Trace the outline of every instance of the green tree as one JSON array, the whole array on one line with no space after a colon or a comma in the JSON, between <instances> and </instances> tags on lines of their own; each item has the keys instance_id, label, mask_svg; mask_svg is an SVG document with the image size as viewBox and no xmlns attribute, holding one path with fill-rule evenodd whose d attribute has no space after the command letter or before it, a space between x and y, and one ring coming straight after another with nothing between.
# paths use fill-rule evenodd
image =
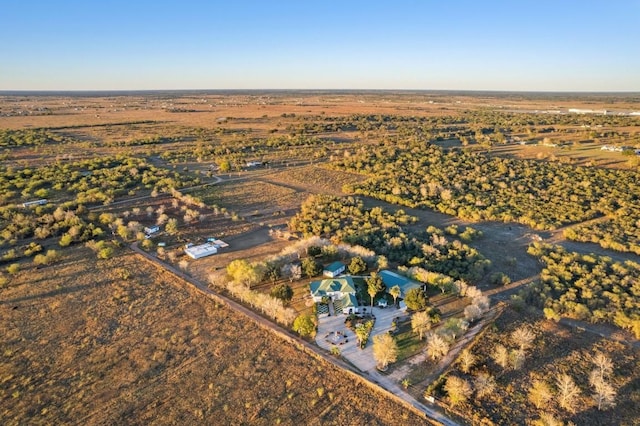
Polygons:
<instances>
[{"instance_id":1,"label":"green tree","mask_svg":"<svg viewBox=\"0 0 640 426\"><path fill-rule=\"evenodd\" d=\"M314 258L309 257L303 258L301 262L301 266L302 270L307 277L314 277L320 274L321 270L321 267L317 261Z\"/></svg>"},{"instance_id":2,"label":"green tree","mask_svg":"<svg viewBox=\"0 0 640 426\"><path fill-rule=\"evenodd\" d=\"M51 250L47 250L46 254L47 260L47 264L50 264L55 262L60 259L60 254L54 249L49 249Z\"/></svg>"},{"instance_id":3,"label":"green tree","mask_svg":"<svg viewBox=\"0 0 640 426\"><path fill-rule=\"evenodd\" d=\"M428 299L424 291L420 288L413 288L407 292L404 300L406 305L410 310L416 311L425 310L428 306Z\"/></svg>"},{"instance_id":4,"label":"green tree","mask_svg":"<svg viewBox=\"0 0 640 426\"><path fill-rule=\"evenodd\" d=\"M15 263L8 265L6 269L7 273L8 273L13 276L17 275L20 270L20 266L18 263Z\"/></svg>"},{"instance_id":5,"label":"green tree","mask_svg":"<svg viewBox=\"0 0 640 426\"><path fill-rule=\"evenodd\" d=\"M130 233L129 229L125 226L123 225L118 225L117 228L116 232L123 240L127 240L129 237Z\"/></svg>"},{"instance_id":6,"label":"green tree","mask_svg":"<svg viewBox=\"0 0 640 426\"><path fill-rule=\"evenodd\" d=\"M450 336L454 339L459 336L467 330L468 324L465 320L459 318L451 317L446 320L446 321L443 325L443 333L444 333Z\"/></svg>"},{"instance_id":7,"label":"green tree","mask_svg":"<svg viewBox=\"0 0 640 426\"><path fill-rule=\"evenodd\" d=\"M322 247L313 245L308 247L307 248L307 252L308 256L316 257L317 256L321 255L322 251Z\"/></svg>"},{"instance_id":8,"label":"green tree","mask_svg":"<svg viewBox=\"0 0 640 426\"><path fill-rule=\"evenodd\" d=\"M231 169L231 162L227 159L220 159L218 163L219 171L225 173L229 172Z\"/></svg>"},{"instance_id":9,"label":"green tree","mask_svg":"<svg viewBox=\"0 0 640 426\"><path fill-rule=\"evenodd\" d=\"M300 314L294 321L293 326L293 330L298 333L303 337L307 336L311 336L315 333L315 329L316 325L312 316L308 314Z\"/></svg>"},{"instance_id":10,"label":"green tree","mask_svg":"<svg viewBox=\"0 0 640 426\"><path fill-rule=\"evenodd\" d=\"M177 219L173 218L169 218L171 219L168 219L166 224L165 226L165 230L168 234L173 235L177 233L178 229L178 223Z\"/></svg>"},{"instance_id":11,"label":"green tree","mask_svg":"<svg viewBox=\"0 0 640 426\"><path fill-rule=\"evenodd\" d=\"M276 285L271 289L270 294L273 297L281 300L286 303L291 301L293 295L293 291L291 287L286 284L283 283Z\"/></svg>"},{"instance_id":12,"label":"green tree","mask_svg":"<svg viewBox=\"0 0 640 426\"><path fill-rule=\"evenodd\" d=\"M389 293L394 299L394 305L397 306L397 299L401 294L401 290L399 286L397 284L389 289Z\"/></svg>"},{"instance_id":13,"label":"green tree","mask_svg":"<svg viewBox=\"0 0 640 426\"><path fill-rule=\"evenodd\" d=\"M371 306L373 307L374 300L375 296L385 288L381 277L375 272L373 272L370 277L368 277L365 281L367 285L367 291L371 298Z\"/></svg>"},{"instance_id":14,"label":"green tree","mask_svg":"<svg viewBox=\"0 0 640 426\"><path fill-rule=\"evenodd\" d=\"M232 278L234 282L242 284L249 288L261 281L263 275L260 270L259 265L250 263L244 259L236 259L227 266L227 275Z\"/></svg>"},{"instance_id":15,"label":"green tree","mask_svg":"<svg viewBox=\"0 0 640 426\"><path fill-rule=\"evenodd\" d=\"M378 270L381 270L389 268L389 262L387 258L383 255L379 255L377 259L377 264Z\"/></svg>"},{"instance_id":16,"label":"green tree","mask_svg":"<svg viewBox=\"0 0 640 426\"><path fill-rule=\"evenodd\" d=\"M97 257L101 259L108 259L113 256L114 251L112 247L108 246L99 250L97 254Z\"/></svg>"},{"instance_id":17,"label":"green tree","mask_svg":"<svg viewBox=\"0 0 640 426\"><path fill-rule=\"evenodd\" d=\"M59 241L59 245L62 247L66 247L70 245L73 241L74 240L72 236L70 234L66 233L64 234L63 234Z\"/></svg>"},{"instance_id":18,"label":"green tree","mask_svg":"<svg viewBox=\"0 0 640 426\"><path fill-rule=\"evenodd\" d=\"M378 364L378 368L382 370L386 370L388 364L396 361L398 354L398 346L393 337L389 333L385 333L374 336L372 349L374 358Z\"/></svg>"},{"instance_id":19,"label":"green tree","mask_svg":"<svg viewBox=\"0 0 640 426\"><path fill-rule=\"evenodd\" d=\"M360 256L356 256L351 259L349 266L348 264L348 267L349 273L353 275L358 275L364 273L367 269L367 267L365 261Z\"/></svg>"}]
</instances>

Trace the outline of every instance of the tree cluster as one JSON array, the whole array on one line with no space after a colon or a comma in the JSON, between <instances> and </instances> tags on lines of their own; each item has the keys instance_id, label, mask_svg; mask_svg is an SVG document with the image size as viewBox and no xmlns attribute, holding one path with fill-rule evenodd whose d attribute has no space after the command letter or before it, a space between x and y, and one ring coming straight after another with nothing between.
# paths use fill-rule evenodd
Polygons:
<instances>
[{"instance_id":1,"label":"tree cluster","mask_svg":"<svg viewBox=\"0 0 640 426\"><path fill-rule=\"evenodd\" d=\"M555 319L563 316L593 322L607 322L632 331L636 336L640 338L640 264L629 261L622 263L613 261L609 258L591 254L585 255L567 251L561 247L535 243L529 249L529 253L540 258L545 265L540 277L540 281L534 291L537 296L539 306L543 308L546 316Z\"/></svg>"},{"instance_id":2,"label":"tree cluster","mask_svg":"<svg viewBox=\"0 0 640 426\"><path fill-rule=\"evenodd\" d=\"M349 189L356 193L415 208L428 208L471 221L496 220L521 223L536 229L553 229L566 224L583 221L616 211L620 207L637 203L635 196L640 190L640 175L634 172L587 167L574 167L550 162L494 157L482 154L456 150L446 151L434 145L416 143L401 149L396 146L380 146L374 149L360 150L357 154L334 161L333 167L370 176L364 183L352 185Z\"/></svg>"},{"instance_id":3,"label":"tree cluster","mask_svg":"<svg viewBox=\"0 0 640 426\"><path fill-rule=\"evenodd\" d=\"M489 262L476 250L457 240L449 241L444 235L443 231L433 227L421 232L411 232L405 229L407 224L415 223L417 219L401 211L391 215L379 207L366 209L360 199L349 197L342 198L324 195L312 195L302 204L300 212L289 223L291 229L302 233L306 236L325 236L349 243L363 246L394 262L409 266L419 266L434 272L444 273L455 278L463 278L472 281L481 278Z\"/></svg>"}]
</instances>

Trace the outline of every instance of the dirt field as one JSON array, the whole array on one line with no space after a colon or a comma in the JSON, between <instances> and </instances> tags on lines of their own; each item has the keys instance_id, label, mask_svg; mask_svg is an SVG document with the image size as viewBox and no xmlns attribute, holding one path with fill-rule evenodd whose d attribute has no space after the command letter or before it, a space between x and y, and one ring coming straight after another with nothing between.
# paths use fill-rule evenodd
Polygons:
<instances>
[{"instance_id":1,"label":"dirt field","mask_svg":"<svg viewBox=\"0 0 640 426\"><path fill-rule=\"evenodd\" d=\"M0 422L5 425L32 424L279 424L349 424L353 422L372 424L420 424L424 422L393 403L365 388L344 381L339 371L300 352L237 314L191 293L172 276L129 254L98 263L88 259L87 249L74 249L62 265L24 272L3 291L0 312L3 339L0 346L3 356L0 362Z\"/></svg>"}]
</instances>

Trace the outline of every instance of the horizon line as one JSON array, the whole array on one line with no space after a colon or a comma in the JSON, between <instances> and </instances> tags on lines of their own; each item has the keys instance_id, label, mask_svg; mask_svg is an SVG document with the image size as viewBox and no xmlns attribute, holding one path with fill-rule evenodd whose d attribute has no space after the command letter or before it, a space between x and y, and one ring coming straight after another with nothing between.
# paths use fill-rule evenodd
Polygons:
<instances>
[{"instance_id":1,"label":"horizon line","mask_svg":"<svg viewBox=\"0 0 640 426\"><path fill-rule=\"evenodd\" d=\"M0 89L0 95L15 94L41 93L46 94L69 93L121 93L134 92L138 93L161 92L325 92L329 93L334 92L401 92L410 93L421 92L444 93L504 93L533 94L636 94L640 95L640 90L519 90L497 89L369 89L356 89L334 88L335 89L313 88L259 88L241 89L237 88L215 89L176 89L164 88L162 89Z\"/></svg>"}]
</instances>

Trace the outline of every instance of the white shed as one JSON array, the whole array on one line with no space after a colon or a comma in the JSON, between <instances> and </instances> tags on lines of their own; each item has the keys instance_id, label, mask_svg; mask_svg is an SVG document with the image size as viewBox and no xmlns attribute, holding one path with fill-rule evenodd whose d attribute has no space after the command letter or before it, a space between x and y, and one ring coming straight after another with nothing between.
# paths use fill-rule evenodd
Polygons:
<instances>
[{"instance_id":1,"label":"white shed","mask_svg":"<svg viewBox=\"0 0 640 426\"><path fill-rule=\"evenodd\" d=\"M206 244L197 245L186 248L185 251L186 254L193 259L199 259L211 255L216 254L218 250L218 246L214 244L210 243L204 243Z\"/></svg>"}]
</instances>

